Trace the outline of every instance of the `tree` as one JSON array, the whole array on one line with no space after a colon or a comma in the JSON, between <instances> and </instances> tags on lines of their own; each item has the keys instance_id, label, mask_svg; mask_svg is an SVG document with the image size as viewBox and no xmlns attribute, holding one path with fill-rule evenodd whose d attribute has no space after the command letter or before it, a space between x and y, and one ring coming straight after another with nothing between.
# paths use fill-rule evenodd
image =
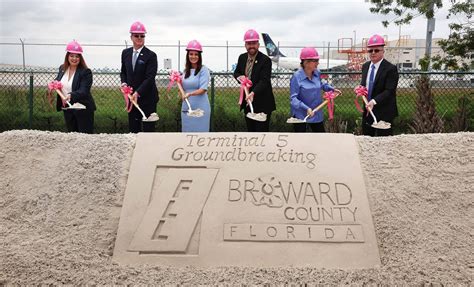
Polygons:
<instances>
[{"instance_id":1,"label":"tree","mask_svg":"<svg viewBox=\"0 0 474 287\"><path fill-rule=\"evenodd\" d=\"M435 9L443 6L442 0L395 0L371 0L370 2L376 6L369 9L373 13L379 13L385 15L394 14L395 18L390 21L385 20L381 23L386 27L392 22L398 25L408 24L416 17L423 15L428 19L434 18ZM443 128L443 122L436 111L429 77L425 74L421 74L416 81L417 96L416 101L416 109L411 127L415 133L426 133L441 132ZM428 70L430 60L427 48L427 53L424 58L419 61L423 71Z\"/></svg>"},{"instance_id":2,"label":"tree","mask_svg":"<svg viewBox=\"0 0 474 287\"><path fill-rule=\"evenodd\" d=\"M426 57L420 61L423 67L431 60L434 68L439 70L443 65L447 69L461 69L465 70L474 69L474 31L472 21L471 21L474 8L471 0L449 0L451 6L449 9L448 19L456 18L459 23L454 22L449 24L451 31L447 39L438 42L445 55L444 57L438 56L431 59ZM410 24L413 19L420 16L424 16L428 19L434 18L435 10L443 7L443 0L369 0L374 5L370 9L371 12L385 15L393 15L394 19L382 21L382 24L386 27L391 23L397 25Z\"/></svg>"}]
</instances>

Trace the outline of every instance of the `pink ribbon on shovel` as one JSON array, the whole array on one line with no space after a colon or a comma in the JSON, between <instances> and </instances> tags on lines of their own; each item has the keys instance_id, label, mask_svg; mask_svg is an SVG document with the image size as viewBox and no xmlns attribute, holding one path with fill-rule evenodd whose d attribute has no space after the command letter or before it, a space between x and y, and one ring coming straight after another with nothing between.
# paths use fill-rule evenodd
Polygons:
<instances>
[{"instance_id":1,"label":"pink ribbon on shovel","mask_svg":"<svg viewBox=\"0 0 474 287\"><path fill-rule=\"evenodd\" d=\"M242 104L245 92L245 88L249 89L253 84L251 80L244 76L244 77L241 78L240 94L239 101L239 105L241 105Z\"/></svg>"},{"instance_id":2,"label":"pink ribbon on shovel","mask_svg":"<svg viewBox=\"0 0 474 287\"><path fill-rule=\"evenodd\" d=\"M366 87L359 85L354 90L355 94L356 92L356 97L354 101L355 104L358 111L362 113L363 113L363 111L359 104L357 100L358 97L363 97L367 98L368 96L368 91Z\"/></svg>"},{"instance_id":3,"label":"pink ribbon on shovel","mask_svg":"<svg viewBox=\"0 0 474 287\"><path fill-rule=\"evenodd\" d=\"M61 82L56 80L53 81L48 84L48 89L51 90L62 89L63 86Z\"/></svg>"},{"instance_id":4,"label":"pink ribbon on shovel","mask_svg":"<svg viewBox=\"0 0 474 287\"><path fill-rule=\"evenodd\" d=\"M133 88L129 86L122 86L121 89L122 94L123 94L126 106L125 109L126 109L128 113L132 110L133 106L129 97L133 92Z\"/></svg>"},{"instance_id":5,"label":"pink ribbon on shovel","mask_svg":"<svg viewBox=\"0 0 474 287\"><path fill-rule=\"evenodd\" d=\"M51 95L51 92L54 90L61 90L63 87L62 83L60 81L54 80L48 84L48 88L49 94L47 95ZM62 106L65 107L66 107L66 101L61 97L60 97L62 102Z\"/></svg>"},{"instance_id":6,"label":"pink ribbon on shovel","mask_svg":"<svg viewBox=\"0 0 474 287\"><path fill-rule=\"evenodd\" d=\"M181 83L182 81L180 73L177 71L171 71L170 74L170 81L168 85L168 90L169 92L172 86L173 86L175 82L177 83Z\"/></svg>"},{"instance_id":7,"label":"pink ribbon on shovel","mask_svg":"<svg viewBox=\"0 0 474 287\"><path fill-rule=\"evenodd\" d=\"M334 113L334 100L337 96L334 91L327 91L323 96L323 98L328 101L327 107L328 109L329 118L330 120L333 119Z\"/></svg>"}]
</instances>

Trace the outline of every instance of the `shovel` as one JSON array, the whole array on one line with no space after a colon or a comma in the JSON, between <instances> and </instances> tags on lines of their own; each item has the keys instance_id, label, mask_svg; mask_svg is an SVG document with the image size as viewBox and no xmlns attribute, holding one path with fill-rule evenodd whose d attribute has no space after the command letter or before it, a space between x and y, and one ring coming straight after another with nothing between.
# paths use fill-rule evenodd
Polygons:
<instances>
[{"instance_id":1,"label":"shovel","mask_svg":"<svg viewBox=\"0 0 474 287\"><path fill-rule=\"evenodd\" d=\"M67 99L64 95L60 89L56 89L56 91L61 98L67 103L68 107L64 108L61 108L64 110L69 109L73 109L82 110L87 108L82 104L77 102L71 105L69 101L65 100Z\"/></svg>"},{"instance_id":2,"label":"shovel","mask_svg":"<svg viewBox=\"0 0 474 287\"><path fill-rule=\"evenodd\" d=\"M379 129L389 129L391 128L391 124L387 122L383 121L380 121L378 122L372 110L373 109L368 109L368 110L372 117L374 121L372 125L370 125L374 128ZM362 98L364 102L365 105L368 105L368 102L365 96L362 96Z\"/></svg>"},{"instance_id":3,"label":"shovel","mask_svg":"<svg viewBox=\"0 0 474 287\"><path fill-rule=\"evenodd\" d=\"M204 111L202 109L198 109L192 110L191 106L187 98L185 98L185 101L188 107L188 116L193 117L200 117L204 116Z\"/></svg>"},{"instance_id":4,"label":"shovel","mask_svg":"<svg viewBox=\"0 0 474 287\"><path fill-rule=\"evenodd\" d=\"M182 97L186 103L188 107L188 116L193 117L200 117L204 116L204 111L201 109L197 109L193 110L191 107L189 100L185 97L185 93L180 82L177 82L177 85Z\"/></svg>"},{"instance_id":5,"label":"shovel","mask_svg":"<svg viewBox=\"0 0 474 287\"><path fill-rule=\"evenodd\" d=\"M134 106L138 109L142 116L142 121L145 122L155 122L159 120L159 116L155 113L151 113L149 117L147 118L145 115L145 114L139 106L137 102L133 100L132 96L128 93L127 95L130 100Z\"/></svg>"},{"instance_id":6,"label":"shovel","mask_svg":"<svg viewBox=\"0 0 474 287\"><path fill-rule=\"evenodd\" d=\"M298 118L291 117L287 119L286 123L292 123L290 124L299 123L306 123L307 119L311 116L309 115L308 115L302 120ZM318 111L320 110L329 103L329 100L326 99L319 105L314 109L313 108L313 113ZM339 92L335 97L339 96L340 94Z\"/></svg>"},{"instance_id":7,"label":"shovel","mask_svg":"<svg viewBox=\"0 0 474 287\"><path fill-rule=\"evenodd\" d=\"M263 112L255 114L254 111L252 103L250 100L247 100L248 105L249 103L250 109L250 113L247 113L246 117L256 121L265 122L267 119L267 115L264 113ZM245 87L245 93L248 99L249 93L249 92L247 87Z\"/></svg>"}]
</instances>

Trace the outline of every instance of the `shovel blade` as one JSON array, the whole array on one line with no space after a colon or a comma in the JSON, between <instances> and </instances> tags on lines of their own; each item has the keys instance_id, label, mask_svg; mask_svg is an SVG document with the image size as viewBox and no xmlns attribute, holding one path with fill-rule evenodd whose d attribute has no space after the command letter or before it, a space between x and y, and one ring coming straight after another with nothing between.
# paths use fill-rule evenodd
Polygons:
<instances>
[{"instance_id":1,"label":"shovel blade","mask_svg":"<svg viewBox=\"0 0 474 287\"><path fill-rule=\"evenodd\" d=\"M74 103L70 108L69 106L69 109L73 109L82 110L87 108L82 104L78 103Z\"/></svg>"},{"instance_id":2,"label":"shovel blade","mask_svg":"<svg viewBox=\"0 0 474 287\"><path fill-rule=\"evenodd\" d=\"M371 125L373 128L380 129L389 129L391 128L391 124L387 122L383 121L378 121L380 122L374 123Z\"/></svg>"},{"instance_id":3,"label":"shovel blade","mask_svg":"<svg viewBox=\"0 0 474 287\"><path fill-rule=\"evenodd\" d=\"M143 122L154 122L159 120L159 118L157 114L155 113L151 113L153 114L149 114L151 115L147 118L142 119Z\"/></svg>"},{"instance_id":4,"label":"shovel blade","mask_svg":"<svg viewBox=\"0 0 474 287\"><path fill-rule=\"evenodd\" d=\"M290 118L288 118L286 122L287 123L291 124L298 123L305 123L305 121L304 120L292 117Z\"/></svg>"},{"instance_id":5,"label":"shovel blade","mask_svg":"<svg viewBox=\"0 0 474 287\"><path fill-rule=\"evenodd\" d=\"M251 119L256 121L265 122L266 120L266 114L263 115L265 116L258 115L260 114L251 113L247 113L247 115L246 116Z\"/></svg>"},{"instance_id":6,"label":"shovel blade","mask_svg":"<svg viewBox=\"0 0 474 287\"><path fill-rule=\"evenodd\" d=\"M188 111L188 116L193 117L200 117L204 116L204 111L200 109L194 109L196 110Z\"/></svg>"}]
</instances>

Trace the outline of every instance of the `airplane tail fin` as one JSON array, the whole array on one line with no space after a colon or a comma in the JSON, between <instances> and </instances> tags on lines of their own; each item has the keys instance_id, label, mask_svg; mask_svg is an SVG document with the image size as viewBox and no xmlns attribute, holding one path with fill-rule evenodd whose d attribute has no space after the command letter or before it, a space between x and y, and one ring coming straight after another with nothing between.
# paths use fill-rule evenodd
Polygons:
<instances>
[{"instance_id":1,"label":"airplane tail fin","mask_svg":"<svg viewBox=\"0 0 474 287\"><path fill-rule=\"evenodd\" d=\"M279 50L268 34L264 33L262 33L262 35L267 53L269 57L285 57Z\"/></svg>"}]
</instances>

